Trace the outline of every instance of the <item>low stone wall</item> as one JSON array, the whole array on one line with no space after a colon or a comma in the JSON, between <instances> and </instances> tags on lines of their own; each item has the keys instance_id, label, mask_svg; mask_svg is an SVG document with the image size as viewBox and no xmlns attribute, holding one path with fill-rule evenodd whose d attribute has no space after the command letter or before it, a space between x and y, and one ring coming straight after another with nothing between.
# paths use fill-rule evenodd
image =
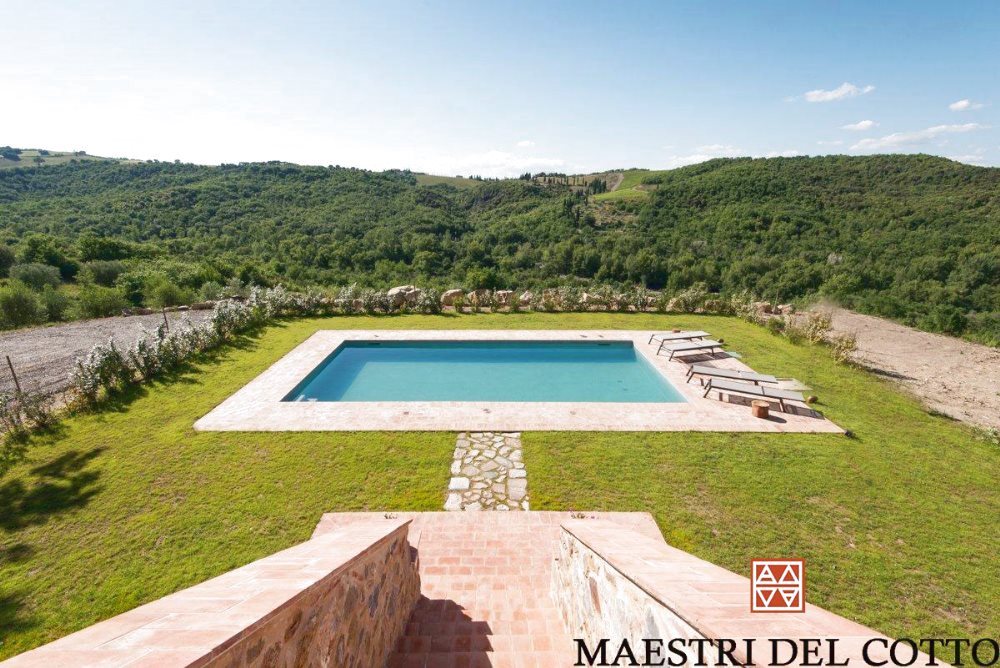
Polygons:
<instances>
[{"instance_id":1,"label":"low stone wall","mask_svg":"<svg viewBox=\"0 0 1000 668\"><path fill-rule=\"evenodd\" d=\"M602 638L609 638L614 649L624 638L635 644L640 663L645 663L647 658L639 641L644 638L706 638L700 632L617 570L601 556L565 529L560 537L558 565L553 571L552 595L557 602L571 637L587 640L587 646L594 649ZM618 525L590 520L597 524L608 524L611 530L605 537L610 544L620 532L635 533ZM649 665L655 665L655 659L663 658L662 654L650 658Z\"/></svg>"},{"instance_id":2,"label":"low stone wall","mask_svg":"<svg viewBox=\"0 0 1000 668\"><path fill-rule=\"evenodd\" d=\"M562 522L558 562L553 574L552 591L572 637L586 640L592 652L600 639L606 639L609 664L625 640L641 663L646 639L663 641L662 649L653 643L651 666L666 658L676 659L666 644L676 639L709 639L715 648L707 665L817 665L805 648L821 646L825 652L835 645L836 662L849 661L849 665L867 665L863 653L867 649L871 661L888 661L891 639L871 629L807 603L804 612L763 614L750 612L750 580L628 528L599 519L573 519ZM926 654L918 654L913 666L935 665ZM724 646L732 652L719 664L718 649ZM685 650L691 666L698 654Z\"/></svg>"},{"instance_id":3,"label":"low stone wall","mask_svg":"<svg viewBox=\"0 0 1000 668\"><path fill-rule=\"evenodd\" d=\"M391 520L379 517L339 529L98 624L10 660L3 666L122 666L129 665L238 667L303 666L377 666L385 664L419 597L420 581L407 540L408 520Z\"/></svg>"}]
</instances>

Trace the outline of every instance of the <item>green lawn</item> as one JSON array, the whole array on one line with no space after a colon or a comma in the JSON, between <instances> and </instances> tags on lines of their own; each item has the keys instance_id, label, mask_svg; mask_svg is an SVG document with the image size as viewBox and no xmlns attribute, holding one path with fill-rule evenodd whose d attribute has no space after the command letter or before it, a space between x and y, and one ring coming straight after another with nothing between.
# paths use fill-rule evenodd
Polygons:
<instances>
[{"instance_id":1,"label":"green lawn","mask_svg":"<svg viewBox=\"0 0 1000 668\"><path fill-rule=\"evenodd\" d=\"M453 433L194 433L191 424L318 328L702 328L724 338L755 368L809 382L827 415L858 436L814 435L548 433L524 434L532 506L538 509L649 510L671 543L744 574L753 557L803 557L808 560L809 600L891 634L915 637L996 636L1000 626L1000 486L1000 450L956 423L931 415L875 377L833 364L825 350L792 345L758 327L725 317L585 314L342 317L286 323L221 354L177 378L119 400L103 412L69 418L58 433L35 439L27 460L0 480L0 659L308 538L323 511L400 509L429 510L441 508L454 438Z\"/></svg>"}]
</instances>

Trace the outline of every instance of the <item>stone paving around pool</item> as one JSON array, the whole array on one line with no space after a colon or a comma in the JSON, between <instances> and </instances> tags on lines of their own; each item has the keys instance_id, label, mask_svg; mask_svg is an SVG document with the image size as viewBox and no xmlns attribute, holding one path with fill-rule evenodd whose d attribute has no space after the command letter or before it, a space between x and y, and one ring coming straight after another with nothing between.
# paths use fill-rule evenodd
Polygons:
<instances>
[{"instance_id":1,"label":"stone paving around pool","mask_svg":"<svg viewBox=\"0 0 1000 668\"><path fill-rule=\"evenodd\" d=\"M477 432L463 433L458 434L451 470L451 476L444 506L446 511L511 510L530 510L527 489L527 472L524 464L520 433Z\"/></svg>"}]
</instances>

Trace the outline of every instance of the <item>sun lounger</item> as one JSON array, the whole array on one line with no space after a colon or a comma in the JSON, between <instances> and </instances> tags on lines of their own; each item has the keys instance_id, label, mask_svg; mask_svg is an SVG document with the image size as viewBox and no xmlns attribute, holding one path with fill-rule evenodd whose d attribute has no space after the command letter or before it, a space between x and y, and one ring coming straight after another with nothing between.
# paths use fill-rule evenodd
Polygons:
<instances>
[{"instance_id":1,"label":"sun lounger","mask_svg":"<svg viewBox=\"0 0 1000 668\"><path fill-rule=\"evenodd\" d=\"M710 378L706 384L706 388L703 396L707 397L710 392L714 390L720 392L720 398L723 393L730 394L740 394L745 396L758 397L777 400L782 411L786 412L784 401L796 401L805 403L805 399L801 393L789 390L785 390L735 381Z\"/></svg>"},{"instance_id":2,"label":"sun lounger","mask_svg":"<svg viewBox=\"0 0 1000 668\"><path fill-rule=\"evenodd\" d=\"M694 376L698 376L751 382L756 385L762 383L777 383L776 377L751 371L726 369L712 367L704 365L694 364L689 367L687 374L687 382L690 382Z\"/></svg>"},{"instance_id":3,"label":"sun lounger","mask_svg":"<svg viewBox=\"0 0 1000 668\"><path fill-rule=\"evenodd\" d=\"M677 343L668 345L670 342L663 342L657 352L658 355L664 349L670 352L667 360L671 360L676 356L680 355L695 354L716 349L721 349L722 345L720 342L706 339L706 340Z\"/></svg>"},{"instance_id":4,"label":"sun lounger","mask_svg":"<svg viewBox=\"0 0 1000 668\"><path fill-rule=\"evenodd\" d=\"M678 341L700 339L706 338L709 334L703 331L682 331L679 332L653 333L650 337L648 343L650 345L655 339L662 342L671 341Z\"/></svg>"}]
</instances>

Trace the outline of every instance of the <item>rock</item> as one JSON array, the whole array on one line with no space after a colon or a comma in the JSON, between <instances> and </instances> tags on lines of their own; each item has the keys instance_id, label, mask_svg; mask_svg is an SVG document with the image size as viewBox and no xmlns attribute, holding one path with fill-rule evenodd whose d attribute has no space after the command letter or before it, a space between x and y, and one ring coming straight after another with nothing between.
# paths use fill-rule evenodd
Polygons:
<instances>
[{"instance_id":1,"label":"rock","mask_svg":"<svg viewBox=\"0 0 1000 668\"><path fill-rule=\"evenodd\" d=\"M461 468L460 473L465 476L472 477L478 474L478 468L472 465L466 465Z\"/></svg>"},{"instance_id":2,"label":"rock","mask_svg":"<svg viewBox=\"0 0 1000 668\"><path fill-rule=\"evenodd\" d=\"M496 456L495 461L503 467L508 469L512 468L513 464L510 460L502 456Z\"/></svg>"},{"instance_id":3,"label":"rock","mask_svg":"<svg viewBox=\"0 0 1000 668\"><path fill-rule=\"evenodd\" d=\"M445 511L457 511L462 509L462 498L460 494L456 493L449 493L444 506Z\"/></svg>"},{"instance_id":4,"label":"rock","mask_svg":"<svg viewBox=\"0 0 1000 668\"><path fill-rule=\"evenodd\" d=\"M461 472L461 468L462 464L461 461L453 461L451 467L451 475L456 476Z\"/></svg>"},{"instance_id":5,"label":"rock","mask_svg":"<svg viewBox=\"0 0 1000 668\"><path fill-rule=\"evenodd\" d=\"M520 501L526 497L527 480L523 478L513 479L508 481L508 497L513 501Z\"/></svg>"},{"instance_id":6,"label":"rock","mask_svg":"<svg viewBox=\"0 0 1000 668\"><path fill-rule=\"evenodd\" d=\"M516 478L526 478L526 470L522 469L514 469L509 471L509 477L513 479Z\"/></svg>"},{"instance_id":7,"label":"rock","mask_svg":"<svg viewBox=\"0 0 1000 668\"><path fill-rule=\"evenodd\" d=\"M453 306L456 298L464 296L464 291L460 289L451 289L442 293L441 298L441 304L445 306Z\"/></svg>"},{"instance_id":8,"label":"rock","mask_svg":"<svg viewBox=\"0 0 1000 668\"><path fill-rule=\"evenodd\" d=\"M465 490L469 489L470 483L469 478L463 477L452 477L449 486L449 490Z\"/></svg>"},{"instance_id":9,"label":"rock","mask_svg":"<svg viewBox=\"0 0 1000 668\"><path fill-rule=\"evenodd\" d=\"M478 511L482 509L482 505L478 502L474 502L469 504L464 507L464 510L469 511Z\"/></svg>"},{"instance_id":10,"label":"rock","mask_svg":"<svg viewBox=\"0 0 1000 668\"><path fill-rule=\"evenodd\" d=\"M524 291L519 297L519 302L521 306L530 306L534 296L531 291Z\"/></svg>"},{"instance_id":11,"label":"rock","mask_svg":"<svg viewBox=\"0 0 1000 668\"><path fill-rule=\"evenodd\" d=\"M795 307L791 304L784 304L776 306L777 313L781 315L792 315L795 311Z\"/></svg>"},{"instance_id":12,"label":"rock","mask_svg":"<svg viewBox=\"0 0 1000 668\"><path fill-rule=\"evenodd\" d=\"M514 291L508 290L497 290L494 294L498 304L502 306L506 306L509 305Z\"/></svg>"},{"instance_id":13,"label":"rock","mask_svg":"<svg viewBox=\"0 0 1000 668\"><path fill-rule=\"evenodd\" d=\"M468 293L466 297L469 303L475 306L486 306L490 304L491 291L487 289L478 289Z\"/></svg>"},{"instance_id":14,"label":"rock","mask_svg":"<svg viewBox=\"0 0 1000 668\"><path fill-rule=\"evenodd\" d=\"M397 307L404 305L408 301L407 294L418 289L412 285L405 285L403 286L399 286L389 289L386 295L394 306Z\"/></svg>"}]
</instances>

